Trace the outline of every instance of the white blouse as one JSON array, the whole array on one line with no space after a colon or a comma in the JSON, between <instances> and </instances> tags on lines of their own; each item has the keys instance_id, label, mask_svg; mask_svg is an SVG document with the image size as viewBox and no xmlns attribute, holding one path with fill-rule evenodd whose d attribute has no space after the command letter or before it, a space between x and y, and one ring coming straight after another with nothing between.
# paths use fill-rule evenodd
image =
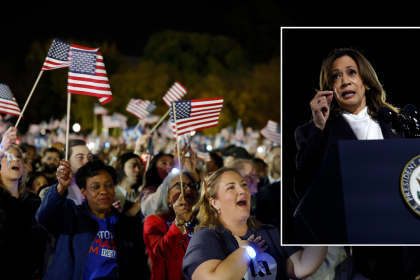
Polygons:
<instances>
[{"instance_id":1,"label":"white blouse","mask_svg":"<svg viewBox=\"0 0 420 280\"><path fill-rule=\"evenodd\" d=\"M341 110L340 113L352 129L358 139L363 140L384 139L380 126L377 120L372 119L367 112L367 106L362 111L361 110L357 116L345 110Z\"/></svg>"}]
</instances>

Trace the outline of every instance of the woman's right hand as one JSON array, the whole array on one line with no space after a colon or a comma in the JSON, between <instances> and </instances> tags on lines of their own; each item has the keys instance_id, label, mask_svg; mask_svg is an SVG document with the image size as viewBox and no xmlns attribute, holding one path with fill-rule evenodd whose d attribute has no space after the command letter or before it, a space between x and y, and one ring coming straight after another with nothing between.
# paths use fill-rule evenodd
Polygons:
<instances>
[{"instance_id":1,"label":"woman's right hand","mask_svg":"<svg viewBox=\"0 0 420 280\"><path fill-rule=\"evenodd\" d=\"M57 187L58 192L62 195L63 195L65 191L70 185L73 176L71 168L69 161L61 160L60 165L57 169L57 173L56 174L59 184Z\"/></svg>"},{"instance_id":2,"label":"woman's right hand","mask_svg":"<svg viewBox=\"0 0 420 280\"><path fill-rule=\"evenodd\" d=\"M239 245L239 247L246 246L251 246L255 251L257 256L263 253L268 247L265 243L265 240L261 240L263 239L259 236L255 238L254 234L252 234L247 240L243 240L239 237L238 236L234 236L237 241Z\"/></svg>"},{"instance_id":3,"label":"woman's right hand","mask_svg":"<svg viewBox=\"0 0 420 280\"><path fill-rule=\"evenodd\" d=\"M310 103L313 119L315 126L316 126L322 130L324 129L325 125L330 113L330 105L332 101L333 97L333 92L331 91L319 91L311 101Z\"/></svg>"}]
</instances>

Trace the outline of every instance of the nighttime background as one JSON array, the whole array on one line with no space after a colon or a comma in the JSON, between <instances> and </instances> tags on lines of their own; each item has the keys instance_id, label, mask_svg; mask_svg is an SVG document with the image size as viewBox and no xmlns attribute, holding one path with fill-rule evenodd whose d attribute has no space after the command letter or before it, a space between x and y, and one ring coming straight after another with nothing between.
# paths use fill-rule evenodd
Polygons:
<instances>
[{"instance_id":1,"label":"nighttime background","mask_svg":"<svg viewBox=\"0 0 420 280\"><path fill-rule=\"evenodd\" d=\"M296 167L295 162L297 151L294 135L296 128L309 122L312 116L309 104L319 87L319 75L323 59L335 48L350 47L355 48L362 52L372 65L387 95L388 102L402 109L407 104L413 104L420 108L420 100L416 82L419 81L419 72L420 58L415 48L418 44L418 39L420 35L420 29L312 29L283 29L282 94L282 180L283 186L293 195L294 172Z\"/></svg>"},{"instance_id":2,"label":"nighttime background","mask_svg":"<svg viewBox=\"0 0 420 280\"><path fill-rule=\"evenodd\" d=\"M129 117L128 126L138 123L135 117L125 112L125 108L131 98L137 98L155 101L158 106L154 113L160 115L166 113L167 107L162 101L162 97L174 82L178 81L189 89L187 99L218 97L225 97L224 105L218 126L207 130L206 133L213 133L229 125L235 125L238 118L242 119L244 127L263 128L269 118L280 122L280 26L293 23L281 10L277 1L242 1L240 6L233 2L214 3L208 7L189 1L181 3L169 2L141 3L130 5L118 2L111 5L85 3L79 6L74 3L47 5L32 4L21 10L18 6L2 9L9 11L8 16L0 18L0 33L2 37L0 57L0 81L9 85L22 109L45 59L53 38L88 47L101 47L113 97L112 101L104 106L110 113L120 112ZM66 93L68 68L45 71L24 114L26 121L19 123L19 132L25 132L30 123L39 123L52 117L60 119L66 114ZM72 95L71 125L75 122L80 123L84 134L93 128L93 104L98 102L97 98L83 95Z\"/></svg>"}]
</instances>

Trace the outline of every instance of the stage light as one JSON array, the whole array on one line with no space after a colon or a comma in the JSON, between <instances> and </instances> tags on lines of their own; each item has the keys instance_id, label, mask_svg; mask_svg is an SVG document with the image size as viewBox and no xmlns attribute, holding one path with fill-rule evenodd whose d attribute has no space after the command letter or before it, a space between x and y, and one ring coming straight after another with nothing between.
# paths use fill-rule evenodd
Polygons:
<instances>
[{"instance_id":1,"label":"stage light","mask_svg":"<svg viewBox=\"0 0 420 280\"><path fill-rule=\"evenodd\" d=\"M191 136L194 136L196 133L196 131L191 131Z\"/></svg>"},{"instance_id":2,"label":"stage light","mask_svg":"<svg viewBox=\"0 0 420 280\"><path fill-rule=\"evenodd\" d=\"M212 146L211 145L207 145L206 147L207 151L211 151L212 150Z\"/></svg>"},{"instance_id":3,"label":"stage light","mask_svg":"<svg viewBox=\"0 0 420 280\"><path fill-rule=\"evenodd\" d=\"M72 128L75 133L76 131L76 133L80 131L81 127L78 123L75 123Z\"/></svg>"},{"instance_id":4,"label":"stage light","mask_svg":"<svg viewBox=\"0 0 420 280\"><path fill-rule=\"evenodd\" d=\"M263 151L263 147L259 146L261 147L257 147L259 148L257 149L258 153L262 153Z\"/></svg>"},{"instance_id":5,"label":"stage light","mask_svg":"<svg viewBox=\"0 0 420 280\"><path fill-rule=\"evenodd\" d=\"M107 148L111 145L109 144L111 143L107 142L103 145Z\"/></svg>"},{"instance_id":6,"label":"stage light","mask_svg":"<svg viewBox=\"0 0 420 280\"><path fill-rule=\"evenodd\" d=\"M90 149L93 149L95 145L93 142L90 142L88 145L89 150Z\"/></svg>"}]
</instances>

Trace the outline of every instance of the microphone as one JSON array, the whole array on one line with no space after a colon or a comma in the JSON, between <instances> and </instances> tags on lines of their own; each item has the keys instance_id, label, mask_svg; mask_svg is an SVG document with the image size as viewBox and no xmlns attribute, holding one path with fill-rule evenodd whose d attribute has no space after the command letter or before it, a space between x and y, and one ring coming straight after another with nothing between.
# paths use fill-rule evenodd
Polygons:
<instances>
[{"instance_id":1,"label":"microphone","mask_svg":"<svg viewBox=\"0 0 420 280\"><path fill-rule=\"evenodd\" d=\"M412 138L413 137L420 137L420 123L419 125L420 117L420 110L415 106L411 104L408 104L404 107L403 112L407 119L409 123Z\"/></svg>"},{"instance_id":2,"label":"microphone","mask_svg":"<svg viewBox=\"0 0 420 280\"><path fill-rule=\"evenodd\" d=\"M378 114L384 121L392 124L392 126L396 131L401 132L407 130L408 133L408 122L405 116L401 114L398 114L394 111L386 107L381 107L378 112Z\"/></svg>"}]
</instances>

